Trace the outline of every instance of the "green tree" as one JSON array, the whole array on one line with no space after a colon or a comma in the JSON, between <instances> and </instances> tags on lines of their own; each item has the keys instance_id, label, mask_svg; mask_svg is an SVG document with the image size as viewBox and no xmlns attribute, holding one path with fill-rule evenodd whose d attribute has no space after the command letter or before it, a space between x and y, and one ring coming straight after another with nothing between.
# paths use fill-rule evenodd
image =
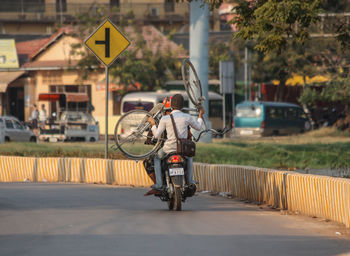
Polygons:
<instances>
[{"instance_id":1,"label":"green tree","mask_svg":"<svg viewBox=\"0 0 350 256\"><path fill-rule=\"evenodd\" d=\"M212 40L210 41L209 50L209 76L213 78L218 79L219 77L219 65L220 61L224 61L232 59L232 54L229 43L218 42L218 43Z\"/></svg>"},{"instance_id":2,"label":"green tree","mask_svg":"<svg viewBox=\"0 0 350 256\"><path fill-rule=\"evenodd\" d=\"M164 88L166 81L174 80L178 77L180 70L179 71L180 60L178 60L175 54L169 50L163 53L159 48L155 53L145 45L147 44L140 35L133 43L138 46L131 50L127 51L123 56L123 57L117 60L117 64L111 69L111 74L116 77L119 77L121 83L126 85L131 84L140 83L142 90L152 91L156 89ZM137 57L139 51L142 51L142 58Z\"/></svg>"},{"instance_id":3,"label":"green tree","mask_svg":"<svg viewBox=\"0 0 350 256\"><path fill-rule=\"evenodd\" d=\"M237 26L238 32L233 36L236 38L242 38L246 40L255 40L255 49L264 52L268 52L276 49L280 50L286 47L287 42L291 37L304 44L308 37L308 29L310 25L318 21L318 14L321 12L319 0L311 0L307 1L301 0L258 0L254 1L236 0L237 4L234 9L237 14L232 21Z\"/></svg>"},{"instance_id":4,"label":"green tree","mask_svg":"<svg viewBox=\"0 0 350 256\"><path fill-rule=\"evenodd\" d=\"M312 25L316 25L320 19L319 14L329 11L334 12L344 12L344 9L350 9L349 1L343 0L338 1L332 0L248 0L235 0L236 6L233 8L236 14L232 21L237 27L239 31L233 36L236 38L242 38L246 40L254 40L256 44L254 49L264 52L268 52L276 49L280 51L286 47L289 40L292 39L302 44L306 43L310 36ZM344 48L350 46L350 26L346 19L338 19L337 23L332 25L332 31L337 34L337 38Z\"/></svg>"}]
</instances>

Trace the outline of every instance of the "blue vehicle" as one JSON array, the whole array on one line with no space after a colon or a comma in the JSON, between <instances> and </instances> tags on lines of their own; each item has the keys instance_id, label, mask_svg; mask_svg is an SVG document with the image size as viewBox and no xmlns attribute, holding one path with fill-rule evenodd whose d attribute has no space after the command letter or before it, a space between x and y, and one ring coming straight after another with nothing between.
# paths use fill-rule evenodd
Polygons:
<instances>
[{"instance_id":1,"label":"blue vehicle","mask_svg":"<svg viewBox=\"0 0 350 256\"><path fill-rule=\"evenodd\" d=\"M311 128L311 123L303 110L300 106L294 104L277 102L263 102L246 101L236 105L236 114L234 121L235 132L237 136L270 136L285 135L309 131Z\"/></svg>"}]
</instances>

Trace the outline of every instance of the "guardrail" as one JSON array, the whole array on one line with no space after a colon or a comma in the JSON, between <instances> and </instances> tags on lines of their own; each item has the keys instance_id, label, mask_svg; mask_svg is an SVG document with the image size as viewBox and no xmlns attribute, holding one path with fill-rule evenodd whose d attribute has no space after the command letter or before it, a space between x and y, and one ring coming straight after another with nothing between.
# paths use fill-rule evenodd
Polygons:
<instances>
[{"instance_id":1,"label":"guardrail","mask_svg":"<svg viewBox=\"0 0 350 256\"><path fill-rule=\"evenodd\" d=\"M199 163L194 163L194 177L200 183L198 189L215 192L227 192L238 198L264 203L280 209L331 220L344 224L350 229L350 180L346 179L304 174L251 167L228 165L214 165ZM67 182L108 184L142 186L148 186L152 184L144 169L141 161L74 158L39 158L4 156L0 156L0 182L21 182L25 181L40 182Z\"/></svg>"}]
</instances>

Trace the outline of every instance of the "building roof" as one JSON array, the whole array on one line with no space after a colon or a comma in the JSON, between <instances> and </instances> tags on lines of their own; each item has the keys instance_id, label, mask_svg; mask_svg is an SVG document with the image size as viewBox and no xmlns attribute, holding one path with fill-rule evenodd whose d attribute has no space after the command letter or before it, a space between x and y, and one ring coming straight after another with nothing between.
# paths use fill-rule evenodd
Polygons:
<instances>
[{"instance_id":1,"label":"building roof","mask_svg":"<svg viewBox=\"0 0 350 256\"><path fill-rule=\"evenodd\" d=\"M50 36L50 37L46 38L33 40L16 43L17 52L19 56L26 59L28 61L32 60L48 47L56 40L62 36L64 34L68 34L72 31L69 27L65 27L60 29L55 33Z\"/></svg>"},{"instance_id":2,"label":"building roof","mask_svg":"<svg viewBox=\"0 0 350 256\"><path fill-rule=\"evenodd\" d=\"M35 58L44 51L58 39L63 35L72 33L72 28L65 27L58 30L58 31L48 38L39 39L22 42L16 44L18 54L23 61L21 63L23 68L41 69L64 68L76 66L77 61L65 61L61 60L53 61L36 61ZM130 46L127 50L134 50L136 46L133 42L140 36L145 40L147 48L151 50L155 55L158 51L163 54L172 52L179 58L184 58L188 57L186 50L169 39L153 26L147 25L149 26L142 26L139 33L131 26L125 27L125 33L129 40L132 42ZM141 50L135 55L139 58L142 58L142 51Z\"/></svg>"}]
</instances>

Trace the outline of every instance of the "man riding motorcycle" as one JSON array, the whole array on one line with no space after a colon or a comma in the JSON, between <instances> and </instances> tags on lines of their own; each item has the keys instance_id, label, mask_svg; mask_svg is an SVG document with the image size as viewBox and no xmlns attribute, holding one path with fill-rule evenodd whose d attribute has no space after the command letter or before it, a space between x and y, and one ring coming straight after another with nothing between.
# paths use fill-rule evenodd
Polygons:
<instances>
[{"instance_id":1,"label":"man riding motorcycle","mask_svg":"<svg viewBox=\"0 0 350 256\"><path fill-rule=\"evenodd\" d=\"M166 115L161 118L157 128L155 121L151 116L148 120L152 126L152 132L155 138L159 138L166 129L167 135L167 139L164 144L164 147L159 150L155 156L154 161L154 166L156 178L156 184L152 187L158 191L163 189L163 185L161 165L161 160L168 154L177 151L177 141L170 115ZM173 115L177 130L178 136L180 139L187 138L188 134L188 127L190 126L196 130L200 130L202 126L203 122L202 117L204 113L204 109L200 109L199 116L197 121L190 115L181 111L184 105L184 97L180 94L175 94L171 100L171 106L172 110L171 114ZM187 180L187 184L192 184L196 182L193 179L193 161L192 157L187 157L187 169L188 175Z\"/></svg>"}]
</instances>

